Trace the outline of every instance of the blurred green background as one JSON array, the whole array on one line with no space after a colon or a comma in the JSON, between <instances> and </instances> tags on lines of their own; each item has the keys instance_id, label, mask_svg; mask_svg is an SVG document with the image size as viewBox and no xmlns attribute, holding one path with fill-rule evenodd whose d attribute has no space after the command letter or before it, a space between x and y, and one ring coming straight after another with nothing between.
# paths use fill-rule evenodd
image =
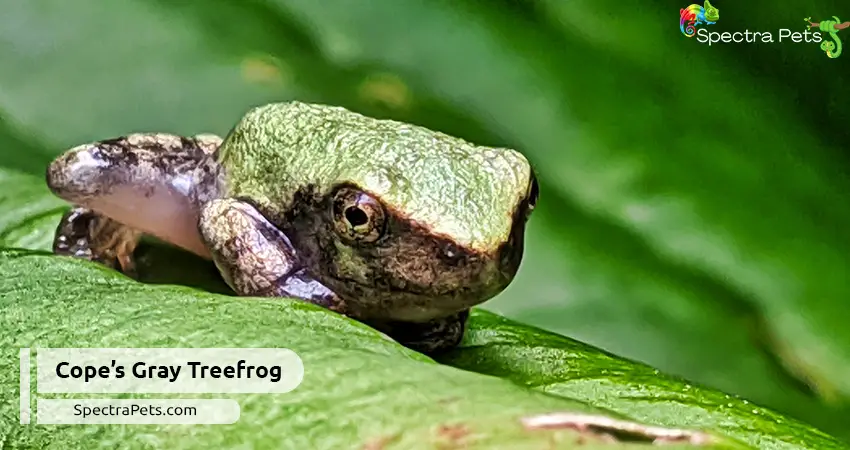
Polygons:
<instances>
[{"instance_id":1,"label":"blurred green background","mask_svg":"<svg viewBox=\"0 0 850 450\"><path fill-rule=\"evenodd\" d=\"M1 0L0 13L0 167L41 176L49 159L72 145L138 131L224 134L251 105L295 99L341 105L365 114L417 123L483 144L514 147L525 153L537 168L542 198L529 227L527 256L516 282L486 308L566 335L795 416L850 440L850 331L847 327L850 257L847 150L850 139L850 54L829 60L815 43L758 43L705 46L680 34L678 13L688 2L620 2L608 0L119 0ZM850 19L847 1L808 1L785 5L764 1L716 2L721 18L709 31L805 31L804 17ZM22 241L43 249L50 243L42 236ZM838 35L850 42L850 28Z\"/></svg>"}]
</instances>

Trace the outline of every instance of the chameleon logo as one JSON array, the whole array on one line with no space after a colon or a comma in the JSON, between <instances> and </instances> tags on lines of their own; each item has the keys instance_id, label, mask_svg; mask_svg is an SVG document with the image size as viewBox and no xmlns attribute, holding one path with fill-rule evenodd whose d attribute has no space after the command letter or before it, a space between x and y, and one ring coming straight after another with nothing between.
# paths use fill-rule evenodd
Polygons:
<instances>
[{"instance_id":1,"label":"chameleon logo","mask_svg":"<svg viewBox=\"0 0 850 450\"><path fill-rule=\"evenodd\" d=\"M696 31L695 25L713 25L719 20L719 10L710 4L708 0L705 0L704 6L693 4L680 10L680 29L683 34L688 37L693 37Z\"/></svg>"},{"instance_id":2,"label":"chameleon logo","mask_svg":"<svg viewBox=\"0 0 850 450\"><path fill-rule=\"evenodd\" d=\"M832 40L826 39L820 45L821 50L824 51L829 58L836 58L840 56L842 51L842 43L837 33L841 30L850 27L850 22L841 23L840 19L836 16L832 16L834 20L825 20L818 22L812 22L810 17L803 19L809 23L808 29L817 28L824 33L828 33Z\"/></svg>"}]
</instances>

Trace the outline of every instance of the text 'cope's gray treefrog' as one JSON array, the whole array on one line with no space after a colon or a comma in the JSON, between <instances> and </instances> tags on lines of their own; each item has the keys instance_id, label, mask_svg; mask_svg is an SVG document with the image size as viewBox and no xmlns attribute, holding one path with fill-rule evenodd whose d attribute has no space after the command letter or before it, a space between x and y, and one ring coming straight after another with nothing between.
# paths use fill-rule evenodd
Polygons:
<instances>
[{"instance_id":1,"label":"text 'cope's gray treefrog'","mask_svg":"<svg viewBox=\"0 0 850 450\"><path fill-rule=\"evenodd\" d=\"M214 261L226 282L240 296L295 297L344 314L382 331L412 349L431 354L455 346L462 339L469 308L495 296L511 283L522 259L525 224L537 201L538 185L527 158L512 149L475 146L463 140L409 124L366 117L339 107L292 102L265 105L250 110L224 139L209 134L187 137L158 133L138 133L71 148L51 163L46 174L48 186L56 195L75 205L63 218L56 231L54 253L96 261L134 276L133 250L145 233Z\"/></svg>"}]
</instances>

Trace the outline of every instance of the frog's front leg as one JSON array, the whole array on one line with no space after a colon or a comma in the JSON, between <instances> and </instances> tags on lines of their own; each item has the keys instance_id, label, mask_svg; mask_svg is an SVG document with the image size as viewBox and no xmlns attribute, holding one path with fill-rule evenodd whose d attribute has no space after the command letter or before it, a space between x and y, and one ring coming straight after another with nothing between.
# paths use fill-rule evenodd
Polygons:
<instances>
[{"instance_id":1,"label":"frog's front leg","mask_svg":"<svg viewBox=\"0 0 850 450\"><path fill-rule=\"evenodd\" d=\"M199 225L201 235L215 263L226 282L240 296L292 297L304 300L344 314L345 310L344 303L338 296L306 273L299 263L298 256L288 237L249 204L235 199L218 199L209 202L202 207Z\"/></svg>"},{"instance_id":2,"label":"frog's front leg","mask_svg":"<svg viewBox=\"0 0 850 450\"><path fill-rule=\"evenodd\" d=\"M159 133L153 134L135 134L78 146L57 157L47 169L46 178L50 191L76 206L62 217L54 238L53 253L96 261L114 268L119 268L129 275L133 274L132 252L142 234L149 234L205 257L209 255L197 233L198 201L215 195L217 168L210 156L222 141L218 136L202 135L190 138Z\"/></svg>"}]
</instances>

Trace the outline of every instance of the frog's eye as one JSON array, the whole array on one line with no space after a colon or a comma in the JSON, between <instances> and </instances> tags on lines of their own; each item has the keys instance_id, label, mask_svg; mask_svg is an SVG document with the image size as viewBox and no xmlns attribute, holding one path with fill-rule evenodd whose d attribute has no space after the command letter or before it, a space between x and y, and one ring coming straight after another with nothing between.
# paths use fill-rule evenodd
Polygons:
<instances>
[{"instance_id":1,"label":"frog's eye","mask_svg":"<svg viewBox=\"0 0 850 450\"><path fill-rule=\"evenodd\" d=\"M334 197L332 205L332 215L336 231L344 239L350 242L371 243L379 239L384 233L386 218L385 210L381 202L367 193L348 187L344 187L337 191Z\"/></svg>"}]
</instances>

